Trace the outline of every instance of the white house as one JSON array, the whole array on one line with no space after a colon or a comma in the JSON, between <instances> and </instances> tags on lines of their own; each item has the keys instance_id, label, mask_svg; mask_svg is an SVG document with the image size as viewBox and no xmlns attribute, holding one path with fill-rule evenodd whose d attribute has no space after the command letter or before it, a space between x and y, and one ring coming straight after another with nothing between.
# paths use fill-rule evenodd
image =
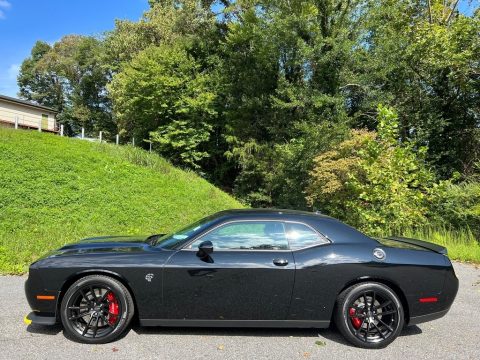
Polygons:
<instances>
[{"instance_id":1,"label":"white house","mask_svg":"<svg viewBox=\"0 0 480 360\"><path fill-rule=\"evenodd\" d=\"M13 127L17 124L18 128L37 129L41 128L42 131L57 132L56 116L57 112L53 109L26 101L6 96L0 95L0 126Z\"/></svg>"}]
</instances>

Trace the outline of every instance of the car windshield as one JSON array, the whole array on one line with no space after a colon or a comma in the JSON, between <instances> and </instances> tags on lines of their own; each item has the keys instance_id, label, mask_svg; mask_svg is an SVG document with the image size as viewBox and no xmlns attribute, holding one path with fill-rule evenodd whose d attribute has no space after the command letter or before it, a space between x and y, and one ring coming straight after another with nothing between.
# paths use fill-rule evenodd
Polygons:
<instances>
[{"instance_id":1,"label":"car windshield","mask_svg":"<svg viewBox=\"0 0 480 360\"><path fill-rule=\"evenodd\" d=\"M173 249L187 241L193 236L197 235L205 229L212 223L213 223L216 217L214 216L209 216L198 221L170 234L162 236L156 241L155 245L167 249Z\"/></svg>"}]
</instances>

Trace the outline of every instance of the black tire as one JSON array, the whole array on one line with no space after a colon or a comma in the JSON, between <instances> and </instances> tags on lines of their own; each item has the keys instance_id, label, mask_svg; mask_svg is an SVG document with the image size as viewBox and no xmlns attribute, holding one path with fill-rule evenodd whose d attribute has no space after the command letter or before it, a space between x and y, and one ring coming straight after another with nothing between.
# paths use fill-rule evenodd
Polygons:
<instances>
[{"instance_id":1,"label":"black tire","mask_svg":"<svg viewBox=\"0 0 480 360\"><path fill-rule=\"evenodd\" d=\"M358 347L376 349L385 347L395 340L402 330L404 325L404 310L401 302L395 292L387 286L383 284L374 282L369 282L351 286L338 295L334 315L334 321L336 326L346 340Z\"/></svg>"},{"instance_id":2,"label":"black tire","mask_svg":"<svg viewBox=\"0 0 480 360\"><path fill-rule=\"evenodd\" d=\"M134 305L132 297L129 291L122 283L115 279L107 276L99 275L90 275L77 280L66 292L62 300L60 310L60 315L66 336L78 342L93 344L99 344L111 342L119 338L127 329L134 315Z\"/></svg>"}]
</instances>

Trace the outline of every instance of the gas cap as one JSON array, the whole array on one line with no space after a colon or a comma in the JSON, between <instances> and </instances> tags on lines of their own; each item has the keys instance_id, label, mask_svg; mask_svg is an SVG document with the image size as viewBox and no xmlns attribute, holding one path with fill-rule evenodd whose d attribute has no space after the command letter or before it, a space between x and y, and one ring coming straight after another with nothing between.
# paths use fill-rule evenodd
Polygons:
<instances>
[{"instance_id":1,"label":"gas cap","mask_svg":"<svg viewBox=\"0 0 480 360\"><path fill-rule=\"evenodd\" d=\"M373 251L373 254L376 259L381 260L385 260L386 256L386 254L384 250L379 248L375 248Z\"/></svg>"}]
</instances>

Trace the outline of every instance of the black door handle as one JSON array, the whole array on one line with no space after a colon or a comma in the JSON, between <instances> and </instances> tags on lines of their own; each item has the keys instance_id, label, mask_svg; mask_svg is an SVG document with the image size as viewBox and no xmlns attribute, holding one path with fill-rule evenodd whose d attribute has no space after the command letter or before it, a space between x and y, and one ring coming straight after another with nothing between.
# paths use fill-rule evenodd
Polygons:
<instances>
[{"instance_id":1,"label":"black door handle","mask_svg":"<svg viewBox=\"0 0 480 360\"><path fill-rule=\"evenodd\" d=\"M284 266L288 265L288 260L284 259L281 259L277 258L279 259L274 259L273 262L276 266Z\"/></svg>"}]
</instances>

